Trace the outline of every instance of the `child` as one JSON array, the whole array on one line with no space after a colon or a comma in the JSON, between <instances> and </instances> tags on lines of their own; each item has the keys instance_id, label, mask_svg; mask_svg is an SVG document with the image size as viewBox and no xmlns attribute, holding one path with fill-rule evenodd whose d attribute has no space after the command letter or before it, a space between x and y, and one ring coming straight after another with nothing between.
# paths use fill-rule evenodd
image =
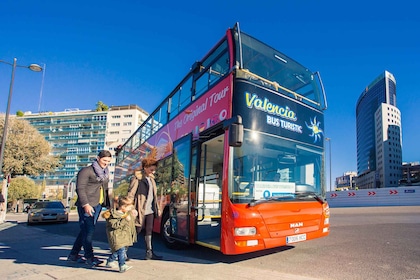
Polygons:
<instances>
[{"instance_id":1,"label":"child","mask_svg":"<svg viewBox=\"0 0 420 280\"><path fill-rule=\"evenodd\" d=\"M137 211L134 209L133 200L125 196L115 197L116 209L108 210L101 215L106 219L106 229L108 240L112 254L107 261L106 267L111 268L117 268L117 261L118 259L119 271L122 273L132 268L125 263L126 257L126 251L128 247L133 245L133 243L137 242L137 235L134 220L137 215Z\"/></svg>"}]
</instances>

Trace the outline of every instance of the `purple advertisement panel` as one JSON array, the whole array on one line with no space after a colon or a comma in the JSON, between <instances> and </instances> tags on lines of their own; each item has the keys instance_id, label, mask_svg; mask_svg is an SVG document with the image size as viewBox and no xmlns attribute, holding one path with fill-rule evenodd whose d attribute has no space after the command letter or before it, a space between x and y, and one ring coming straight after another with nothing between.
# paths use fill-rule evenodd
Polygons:
<instances>
[{"instance_id":1,"label":"purple advertisement panel","mask_svg":"<svg viewBox=\"0 0 420 280\"><path fill-rule=\"evenodd\" d=\"M237 80L235 86L234 103L235 105L233 114L242 116L244 128L246 128L277 135L320 147L323 147L323 140L324 121L323 114L319 111L292 99L254 85L245 81Z\"/></svg>"}]
</instances>

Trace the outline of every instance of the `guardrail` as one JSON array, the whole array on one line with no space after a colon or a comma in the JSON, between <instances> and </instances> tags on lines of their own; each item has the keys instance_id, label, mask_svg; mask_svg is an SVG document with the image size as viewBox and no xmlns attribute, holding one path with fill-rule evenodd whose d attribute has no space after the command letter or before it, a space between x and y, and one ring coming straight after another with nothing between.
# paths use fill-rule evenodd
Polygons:
<instances>
[{"instance_id":1,"label":"guardrail","mask_svg":"<svg viewBox=\"0 0 420 280\"><path fill-rule=\"evenodd\" d=\"M328 192L326 194L326 198L330 207L348 207L371 206L420 206L420 186L414 186L410 187L385 188L342 191Z\"/></svg>"}]
</instances>

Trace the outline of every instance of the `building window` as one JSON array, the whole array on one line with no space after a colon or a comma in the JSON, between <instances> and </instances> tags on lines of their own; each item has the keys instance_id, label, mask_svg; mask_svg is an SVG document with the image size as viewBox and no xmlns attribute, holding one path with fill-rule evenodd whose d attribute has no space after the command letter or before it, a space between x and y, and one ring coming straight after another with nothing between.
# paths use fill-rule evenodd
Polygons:
<instances>
[{"instance_id":1,"label":"building window","mask_svg":"<svg viewBox=\"0 0 420 280\"><path fill-rule=\"evenodd\" d=\"M95 121L107 120L107 118L104 114L103 116L94 116L91 118Z\"/></svg>"}]
</instances>

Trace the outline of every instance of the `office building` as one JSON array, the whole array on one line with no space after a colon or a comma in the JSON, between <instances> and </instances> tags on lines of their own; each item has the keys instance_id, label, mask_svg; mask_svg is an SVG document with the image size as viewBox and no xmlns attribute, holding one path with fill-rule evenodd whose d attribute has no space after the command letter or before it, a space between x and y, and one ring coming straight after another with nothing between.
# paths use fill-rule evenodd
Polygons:
<instances>
[{"instance_id":1,"label":"office building","mask_svg":"<svg viewBox=\"0 0 420 280\"><path fill-rule=\"evenodd\" d=\"M367 86L358 99L356 107L357 158L357 185L358 189L374 188L393 187L397 186L402 173L401 165L402 163L402 143L401 120L401 114L396 105L396 80L390 72L386 71L375 79L372 83Z\"/></svg>"},{"instance_id":2,"label":"office building","mask_svg":"<svg viewBox=\"0 0 420 280\"><path fill-rule=\"evenodd\" d=\"M346 172L341 176L336 178L335 189L335 191L343 191L348 190L355 189L355 180L357 177L357 173L355 172Z\"/></svg>"},{"instance_id":3,"label":"office building","mask_svg":"<svg viewBox=\"0 0 420 280\"><path fill-rule=\"evenodd\" d=\"M114 154L114 148L124 143L148 116L148 113L136 105L129 105L125 106L112 106L106 111L70 109L60 112L46 112L34 114L28 112L22 117L31 123L45 138L51 144L52 150L52 154L58 156L62 165L53 172L33 178L37 183L46 185L46 197L59 197L58 192L64 189L70 182L74 182L78 171L83 167L91 164L101 150L109 150ZM115 156L109 166L110 174L109 188L113 186L113 177L115 165Z\"/></svg>"},{"instance_id":4,"label":"office building","mask_svg":"<svg viewBox=\"0 0 420 280\"><path fill-rule=\"evenodd\" d=\"M412 162L408 163L403 163L403 171L402 178L399 185L402 186L420 186L420 162Z\"/></svg>"}]
</instances>

